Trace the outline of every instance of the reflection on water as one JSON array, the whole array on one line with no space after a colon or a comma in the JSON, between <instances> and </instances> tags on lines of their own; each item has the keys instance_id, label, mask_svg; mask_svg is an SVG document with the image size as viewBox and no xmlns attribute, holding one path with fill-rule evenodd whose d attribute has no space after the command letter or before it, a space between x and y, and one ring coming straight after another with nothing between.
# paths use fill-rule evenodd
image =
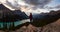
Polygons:
<instances>
[{"instance_id":1,"label":"reflection on water","mask_svg":"<svg viewBox=\"0 0 60 32\"><path fill-rule=\"evenodd\" d=\"M10 22L0 22L0 28L3 28L5 25L3 24L8 24L6 26L8 27L6 28L9 28L11 24L12 26L14 22L14 27L16 27L18 25L28 22L30 22L30 20L28 19L25 20L20 20L22 21L18 20L20 21Z\"/></svg>"},{"instance_id":2,"label":"reflection on water","mask_svg":"<svg viewBox=\"0 0 60 32\"><path fill-rule=\"evenodd\" d=\"M13 22L0 22L0 28L2 28L7 24L8 29L9 28L11 24L12 26ZM21 23L21 21L16 21L15 23L14 21L14 26L20 25Z\"/></svg>"}]
</instances>

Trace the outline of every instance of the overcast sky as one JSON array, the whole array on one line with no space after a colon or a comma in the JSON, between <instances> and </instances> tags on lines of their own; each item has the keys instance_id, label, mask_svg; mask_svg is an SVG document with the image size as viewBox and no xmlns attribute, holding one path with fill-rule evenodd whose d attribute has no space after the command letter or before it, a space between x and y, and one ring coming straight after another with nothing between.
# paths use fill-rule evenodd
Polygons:
<instances>
[{"instance_id":1,"label":"overcast sky","mask_svg":"<svg viewBox=\"0 0 60 32\"><path fill-rule=\"evenodd\" d=\"M8 8L13 9L21 9L23 11L31 12L35 13L36 12L37 13L46 12L50 12L48 10L52 9L57 10L55 9L60 9L60 0L6 0L8 1L4 0L0 0L0 4L1 3L5 4L5 6L11 6ZM44 10L44 11L43 12L43 10ZM40 11L41 12L39 12L39 11Z\"/></svg>"}]
</instances>

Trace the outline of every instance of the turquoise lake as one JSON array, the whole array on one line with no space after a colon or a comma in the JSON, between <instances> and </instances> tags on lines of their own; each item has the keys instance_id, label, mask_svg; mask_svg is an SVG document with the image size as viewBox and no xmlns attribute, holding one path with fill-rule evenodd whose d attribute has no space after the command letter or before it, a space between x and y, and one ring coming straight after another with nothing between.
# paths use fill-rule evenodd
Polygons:
<instances>
[{"instance_id":1,"label":"turquoise lake","mask_svg":"<svg viewBox=\"0 0 60 32\"><path fill-rule=\"evenodd\" d=\"M28 22L30 22L30 20L28 18L27 20L15 21L14 23L14 27L15 26ZM8 29L11 23L12 25L13 23L14 22L0 22L0 28L3 28L3 23L6 24L7 24Z\"/></svg>"}]
</instances>

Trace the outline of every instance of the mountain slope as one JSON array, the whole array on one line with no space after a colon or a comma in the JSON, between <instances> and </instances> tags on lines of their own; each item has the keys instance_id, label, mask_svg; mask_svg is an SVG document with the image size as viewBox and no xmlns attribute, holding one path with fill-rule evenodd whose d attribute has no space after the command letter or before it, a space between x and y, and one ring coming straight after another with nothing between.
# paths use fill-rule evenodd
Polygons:
<instances>
[{"instance_id":1,"label":"mountain slope","mask_svg":"<svg viewBox=\"0 0 60 32\"><path fill-rule=\"evenodd\" d=\"M1 12L3 13L0 12L0 13L2 16L1 17L3 18L0 18L2 22L3 21L15 21L19 20L28 19L29 17L23 12L22 12L19 10L12 11L4 6L5 5L0 4L0 11L3 11Z\"/></svg>"}]
</instances>

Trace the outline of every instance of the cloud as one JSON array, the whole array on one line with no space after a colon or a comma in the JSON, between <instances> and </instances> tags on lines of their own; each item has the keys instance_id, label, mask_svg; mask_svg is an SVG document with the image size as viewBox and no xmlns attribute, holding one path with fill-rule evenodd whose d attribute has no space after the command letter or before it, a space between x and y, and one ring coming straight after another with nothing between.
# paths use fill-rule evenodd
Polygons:
<instances>
[{"instance_id":1,"label":"cloud","mask_svg":"<svg viewBox=\"0 0 60 32\"><path fill-rule=\"evenodd\" d=\"M55 6L55 8L60 8L60 3L59 5Z\"/></svg>"},{"instance_id":2,"label":"cloud","mask_svg":"<svg viewBox=\"0 0 60 32\"><path fill-rule=\"evenodd\" d=\"M52 0L9 0L5 1L6 3L5 2L6 5L11 7L13 9L20 9L23 11L34 11L38 9L36 8L41 9L42 8L43 9L45 5L49 4ZM22 8L23 8L24 9L22 9ZM41 10L40 9L40 11L41 11Z\"/></svg>"},{"instance_id":3,"label":"cloud","mask_svg":"<svg viewBox=\"0 0 60 32\"><path fill-rule=\"evenodd\" d=\"M17 9L16 10L20 9L20 4L19 6L17 2L14 1L16 0L2 0L4 1L0 0L0 4L1 3L8 8L12 10L13 10Z\"/></svg>"},{"instance_id":4,"label":"cloud","mask_svg":"<svg viewBox=\"0 0 60 32\"><path fill-rule=\"evenodd\" d=\"M8 5L15 7L18 7L23 4L23 5L30 7L34 9L40 8L44 8L44 6L52 1L53 0L7 0L3 1L1 0L1 2L7 2L7 6ZM29 5L24 5L26 4L27 4Z\"/></svg>"},{"instance_id":5,"label":"cloud","mask_svg":"<svg viewBox=\"0 0 60 32\"><path fill-rule=\"evenodd\" d=\"M35 7L36 8L42 8L47 4L51 2L53 0L23 0L24 2Z\"/></svg>"},{"instance_id":6,"label":"cloud","mask_svg":"<svg viewBox=\"0 0 60 32\"><path fill-rule=\"evenodd\" d=\"M7 0L5 4L11 7L12 8L17 9L18 10L20 6L21 5L19 5L15 2L16 3L12 3L8 1Z\"/></svg>"},{"instance_id":7,"label":"cloud","mask_svg":"<svg viewBox=\"0 0 60 32\"><path fill-rule=\"evenodd\" d=\"M58 5L57 5L53 7L47 7L50 9L60 9L60 4Z\"/></svg>"}]
</instances>

